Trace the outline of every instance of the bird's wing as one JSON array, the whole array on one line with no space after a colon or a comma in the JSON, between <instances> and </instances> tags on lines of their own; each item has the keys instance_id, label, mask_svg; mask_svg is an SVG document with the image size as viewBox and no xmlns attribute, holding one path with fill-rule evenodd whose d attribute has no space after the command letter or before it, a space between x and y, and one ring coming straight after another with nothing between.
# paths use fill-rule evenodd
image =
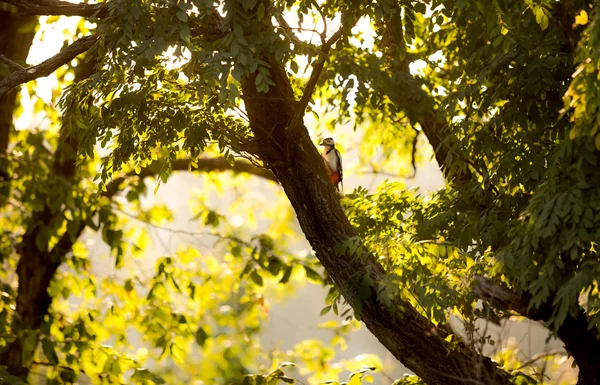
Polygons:
<instances>
[{"instance_id":1,"label":"bird's wing","mask_svg":"<svg viewBox=\"0 0 600 385\"><path fill-rule=\"evenodd\" d=\"M336 149L335 148L335 152L337 157L337 172L339 173L340 177L341 180L343 175L342 158L340 152Z\"/></svg>"}]
</instances>

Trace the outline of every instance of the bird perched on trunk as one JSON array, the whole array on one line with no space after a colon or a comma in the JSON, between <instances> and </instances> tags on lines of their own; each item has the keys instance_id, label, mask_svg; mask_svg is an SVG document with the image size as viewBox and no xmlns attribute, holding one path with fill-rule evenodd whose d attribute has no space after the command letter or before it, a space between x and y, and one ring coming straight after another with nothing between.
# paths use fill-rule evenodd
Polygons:
<instances>
[{"instance_id":1,"label":"bird perched on trunk","mask_svg":"<svg viewBox=\"0 0 600 385\"><path fill-rule=\"evenodd\" d=\"M337 191L340 191L339 185L340 183L343 189L343 177L342 160L340 152L335 148L335 143L333 138L325 138L319 145L324 147L323 157L326 168L331 181L335 186Z\"/></svg>"}]
</instances>

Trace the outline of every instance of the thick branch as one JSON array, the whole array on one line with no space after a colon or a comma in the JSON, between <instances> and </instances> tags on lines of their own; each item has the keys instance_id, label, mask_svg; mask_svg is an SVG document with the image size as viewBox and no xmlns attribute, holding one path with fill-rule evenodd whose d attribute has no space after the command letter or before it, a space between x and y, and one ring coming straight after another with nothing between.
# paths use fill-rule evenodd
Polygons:
<instances>
[{"instance_id":1,"label":"thick branch","mask_svg":"<svg viewBox=\"0 0 600 385\"><path fill-rule=\"evenodd\" d=\"M28 15L68 16L92 17L103 18L107 17L109 14L108 2L97 4L86 4L84 3L76 4L58 0L0 0L2 2L14 5L22 13ZM192 36L206 36L211 40L215 40L224 36L224 34L220 27L221 18L215 10L214 18L202 23L203 27L195 28L191 31Z\"/></svg>"},{"instance_id":2,"label":"thick branch","mask_svg":"<svg viewBox=\"0 0 600 385\"><path fill-rule=\"evenodd\" d=\"M27 330L38 331L52 303L52 298L48 292L48 288L58 268L83 230L83 224L75 234L68 230L51 251L48 247L49 235L57 232L57 227L61 220L63 213L48 203L33 212L26 226L26 231L16 249L20 257L17 267L18 284L15 313L13 320L13 330L16 334L21 330ZM66 130L61 129L59 144L55 152L51 168L50 178L64 183L62 194L53 195L52 199L64 199L72 193L72 187L77 184L76 172L77 138L66 134ZM25 348L34 349L37 344L24 346L21 339L17 338L6 346L0 353L0 361L7 366L10 373L24 379L28 376L30 368L24 365L23 358L26 354ZM77 67L75 71L75 80L79 81L92 75L95 62L91 61ZM40 197L43 202L49 202L49 196Z\"/></svg>"},{"instance_id":3,"label":"thick branch","mask_svg":"<svg viewBox=\"0 0 600 385\"><path fill-rule=\"evenodd\" d=\"M474 295L478 298L489 303L492 307L503 310L510 310L538 321L542 319L541 315L535 314L528 309L530 298L526 295L519 295L511 289L504 285L498 284L486 277L476 276L473 283L472 290Z\"/></svg>"},{"instance_id":4,"label":"thick branch","mask_svg":"<svg viewBox=\"0 0 600 385\"><path fill-rule=\"evenodd\" d=\"M98 40L98 35L93 35L80 38L57 54L49 59L35 66L14 72L0 81L0 97L1 97L15 87L19 85L35 79L49 75L64 64L68 63L73 59L82 53L90 49L94 43Z\"/></svg>"},{"instance_id":5,"label":"thick branch","mask_svg":"<svg viewBox=\"0 0 600 385\"><path fill-rule=\"evenodd\" d=\"M2 2L14 5L22 12L26 14L35 15L75 16L88 17L103 17L108 14L108 10L106 3L96 4L76 4L65 1L55 0L50 1L30 0L0 0Z\"/></svg>"},{"instance_id":6,"label":"thick branch","mask_svg":"<svg viewBox=\"0 0 600 385\"><path fill-rule=\"evenodd\" d=\"M600 342L588 327L587 318L580 307L576 316L569 314L557 331L557 335L564 343L567 350L574 358L580 370L578 385L594 385L600 383ZM529 308L530 296L526 294L520 295L504 285L498 284L485 277L475 277L472 290L476 297L488 302L494 308L513 311L528 318L545 323L549 321L553 314L553 308L551 304L537 308Z\"/></svg>"},{"instance_id":7,"label":"thick branch","mask_svg":"<svg viewBox=\"0 0 600 385\"><path fill-rule=\"evenodd\" d=\"M356 236L356 231L349 222L339 202L339 198L327 176L324 164L301 119L296 122L293 118L297 111L290 82L281 63L264 57L271 66L271 77L275 83L265 94L257 92L253 75L242 80L243 98L254 135L263 147L267 147L275 154L284 142L289 131L295 129L297 133L292 138L288 162L273 167L273 171L280 182L297 215L301 228L323 266L339 288L343 296L361 317L367 327L396 358L430 385L463 385L466 381L505 385L509 383L507 375L490 360L478 354L466 346L456 349L444 339L445 332L437 328L410 305L395 297L390 302L381 301L381 296L393 295L380 291L384 283L385 271L372 255L359 257L350 253L342 254L336 251L336 246ZM263 132L264 127L272 128L272 136L266 136ZM366 281L368 290L363 289Z\"/></svg>"},{"instance_id":8,"label":"thick branch","mask_svg":"<svg viewBox=\"0 0 600 385\"><path fill-rule=\"evenodd\" d=\"M21 65L14 61L6 57L5 55L1 54L0 55L0 61L1 61L17 70L24 70L24 66L23 68Z\"/></svg>"},{"instance_id":9,"label":"thick branch","mask_svg":"<svg viewBox=\"0 0 600 385\"><path fill-rule=\"evenodd\" d=\"M271 181L278 182L274 174L269 170L257 167L245 161L236 161L232 167L224 158L201 158L196 160L196 165L191 167L192 161L189 159L176 159L171 165L171 171L194 171L209 172L213 171L218 172L231 171L236 174L243 173L260 177ZM133 173L129 173L123 176L114 179L106 185L106 191L102 192L102 196L111 197L120 191L121 186L128 178L135 177L144 178L158 175L161 165L157 162L142 169L139 174Z\"/></svg>"},{"instance_id":10,"label":"thick branch","mask_svg":"<svg viewBox=\"0 0 600 385\"><path fill-rule=\"evenodd\" d=\"M19 15L9 11L0 11L0 52L11 57L11 66L24 62L27 56L34 36L37 23L36 17ZM0 210L8 200L7 198L11 193L11 176L9 170L10 163L6 155L9 142L10 134L13 128L13 113L18 99L18 89L0 96ZM0 65L0 71L4 73L3 69L4 65ZM10 72L6 70L6 75Z\"/></svg>"}]
</instances>

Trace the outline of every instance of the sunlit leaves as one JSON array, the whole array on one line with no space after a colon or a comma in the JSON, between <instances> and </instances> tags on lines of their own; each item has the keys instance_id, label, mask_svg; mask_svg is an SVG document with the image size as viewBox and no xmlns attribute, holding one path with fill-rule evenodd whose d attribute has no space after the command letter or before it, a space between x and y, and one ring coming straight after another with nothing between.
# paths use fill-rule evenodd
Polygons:
<instances>
[{"instance_id":1,"label":"sunlit leaves","mask_svg":"<svg viewBox=\"0 0 600 385\"><path fill-rule=\"evenodd\" d=\"M590 136L595 139L596 149L600 150L600 136L598 132L598 123L596 118L600 109L600 101L598 97L598 77L600 61L600 53L598 46L600 39L598 32L598 26L600 22L600 13L596 11L592 14L591 23L587 24L588 18L586 11L582 10L576 18L576 25L586 25L579 48L578 57L578 66L572 75L573 79L564 97L565 105L565 112L571 112L571 119L573 125L569 133L571 139L581 136Z\"/></svg>"},{"instance_id":2,"label":"sunlit leaves","mask_svg":"<svg viewBox=\"0 0 600 385\"><path fill-rule=\"evenodd\" d=\"M15 288L3 284L0 317L1 343L20 337L24 362L40 357L55 381L72 382L79 372L105 383L168 383L142 366L153 361L170 380L255 384L296 383L286 362L295 359L312 383L336 380L343 367L353 371L348 384L372 381L365 366L380 369L381 363L372 357L360 357L359 363L334 366L335 349L345 347L343 336L361 316L362 302L373 298L396 312L399 297L437 325L444 325L451 313L471 322L487 310L475 309L469 286L472 276L487 274L531 295L533 306L551 306L553 327L583 311L594 328L599 326L597 242L599 217L598 166L598 14L582 0L563 4L549 1L455 1L409 2L379 1L370 5L333 1L224 1L218 10L214 3L113 0L108 3L109 16L98 25L102 38L94 53L103 58L94 77L70 88L61 102L65 131L78 140L79 167L77 178L54 178L55 147L65 144L50 131L33 130L11 133L9 210L2 214L1 258L6 264L3 279L16 267L19 241L28 228L35 229L34 252L52 251L62 237L79 238L84 225L99 233L111 252L111 265L123 270L150 248L149 235L132 224L158 227L173 217L166 206L141 207L149 175L166 184L177 156L196 158L206 152L221 152L230 163L252 137L243 117L240 87L246 81L260 93L269 92L276 81L269 63L287 63L296 92L304 87L306 66L321 56L319 33L331 34L339 16L348 35L332 47L313 102L325 104L329 129L350 122L365 136L359 149L363 166L410 176L412 161L421 159L427 136L450 184L436 193L420 195L398 184L386 184L374 192L359 189L342 200L359 235L338 245L336 252L356 259L373 252L387 273L382 277L354 274L349 282L357 288L358 306L349 308L335 287L330 287L321 315L339 315L345 322L327 321L324 327L336 332L331 342L304 340L288 352L272 352L273 367L259 371L256 362L261 351L257 336L269 311L268 290L290 291L297 280L330 284L314 257L300 257L286 252L291 209L269 215L282 217L261 234L244 233L270 214L241 205L236 208L245 216L233 226L227 215L198 198L190 212L204 233L185 232L194 243L204 236L219 239L206 254L192 248L163 252L152 269L98 280L87 273L90 263L80 243L58 257L68 260L48 290L55 302L40 332L11 330ZM124 200L109 201L108 182L118 172L127 176L117 189L123 189ZM230 193L243 184L238 180L202 180ZM90 177L98 172L98 145L108 152L99 175L100 195ZM359 11L365 32L344 24ZM80 298L81 308L68 310L60 298ZM40 211L56 214L50 223L36 222ZM131 341L139 337L145 348L129 353ZM34 113L50 110L41 101L35 101ZM406 377L397 384L420 384L415 377ZM282 21L292 12L298 17L292 23ZM506 353L507 367L516 362ZM59 124L54 110L52 126Z\"/></svg>"}]
</instances>

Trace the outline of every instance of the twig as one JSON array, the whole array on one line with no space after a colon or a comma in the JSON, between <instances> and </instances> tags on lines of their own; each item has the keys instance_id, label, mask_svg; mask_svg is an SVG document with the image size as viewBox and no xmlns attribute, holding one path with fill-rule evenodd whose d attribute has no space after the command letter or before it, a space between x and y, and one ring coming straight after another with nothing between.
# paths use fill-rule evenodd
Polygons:
<instances>
[{"instance_id":1,"label":"twig","mask_svg":"<svg viewBox=\"0 0 600 385\"><path fill-rule=\"evenodd\" d=\"M41 77L47 76L63 65L69 62L80 54L88 50L95 44L98 39L98 35L94 35L86 36L79 39L54 56L35 66L24 69L14 72L0 81L0 98L16 86Z\"/></svg>"},{"instance_id":2,"label":"twig","mask_svg":"<svg viewBox=\"0 0 600 385\"><path fill-rule=\"evenodd\" d=\"M47 362L43 362L33 361L32 364L35 365L47 367L56 368L60 368L64 370L73 370L70 368L62 365L58 365ZM82 369L81 368L80 373L85 374L86 374L84 370ZM44 374L38 373L42 375Z\"/></svg>"},{"instance_id":3,"label":"twig","mask_svg":"<svg viewBox=\"0 0 600 385\"><path fill-rule=\"evenodd\" d=\"M21 65L14 61L8 58L2 54L0 54L0 61L4 62L10 66L11 66L17 69L18 70L22 70L25 68L21 66Z\"/></svg>"},{"instance_id":4,"label":"twig","mask_svg":"<svg viewBox=\"0 0 600 385\"><path fill-rule=\"evenodd\" d=\"M328 27L327 24L327 20L322 8L317 2L313 0L312 2L315 7L321 16L324 25L323 30L319 35L320 35L322 43L326 42L327 31Z\"/></svg>"},{"instance_id":5,"label":"twig","mask_svg":"<svg viewBox=\"0 0 600 385\"><path fill-rule=\"evenodd\" d=\"M530 360L525 362L520 366L515 369L515 371L520 370L526 367L531 365L537 361L544 358L560 355L563 356L567 354L567 352L563 350L550 350L552 351L544 352L540 353L533 356Z\"/></svg>"}]
</instances>

